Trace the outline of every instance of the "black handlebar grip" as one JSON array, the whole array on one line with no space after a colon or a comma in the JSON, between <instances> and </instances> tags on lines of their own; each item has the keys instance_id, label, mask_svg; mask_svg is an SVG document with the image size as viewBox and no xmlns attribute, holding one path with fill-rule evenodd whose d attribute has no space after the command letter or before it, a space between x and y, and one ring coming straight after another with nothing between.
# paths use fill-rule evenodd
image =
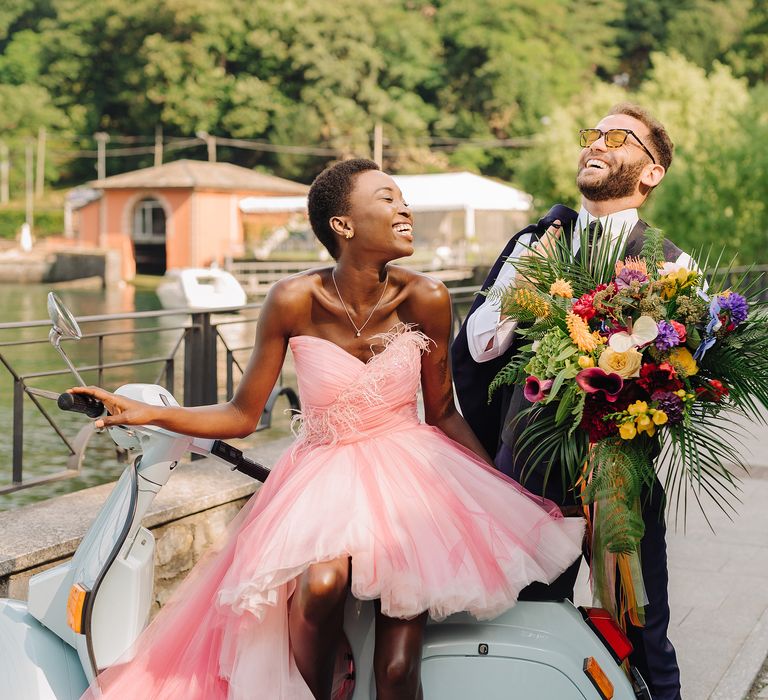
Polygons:
<instances>
[{"instance_id":1,"label":"black handlebar grip","mask_svg":"<svg viewBox=\"0 0 768 700\"><path fill-rule=\"evenodd\" d=\"M260 482L264 483L269 475L270 473L270 469L244 456L239 461L235 468L235 469Z\"/></svg>"},{"instance_id":2,"label":"black handlebar grip","mask_svg":"<svg viewBox=\"0 0 768 700\"><path fill-rule=\"evenodd\" d=\"M91 418L98 418L106 411L103 402L89 395L85 394L61 393L58 398L57 405L61 410L78 412L85 414Z\"/></svg>"}]
</instances>

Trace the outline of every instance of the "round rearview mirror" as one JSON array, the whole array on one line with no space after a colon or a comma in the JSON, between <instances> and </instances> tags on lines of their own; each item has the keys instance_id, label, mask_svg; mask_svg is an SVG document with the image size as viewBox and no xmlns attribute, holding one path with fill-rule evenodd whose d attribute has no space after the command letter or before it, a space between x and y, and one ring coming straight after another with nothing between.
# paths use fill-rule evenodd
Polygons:
<instances>
[{"instance_id":1,"label":"round rearview mirror","mask_svg":"<svg viewBox=\"0 0 768 700\"><path fill-rule=\"evenodd\" d=\"M53 292L49 292L47 299L47 305L49 316L52 322L54 331L61 336L72 338L78 340L82 337L82 333L76 320L70 311L57 295Z\"/></svg>"}]
</instances>

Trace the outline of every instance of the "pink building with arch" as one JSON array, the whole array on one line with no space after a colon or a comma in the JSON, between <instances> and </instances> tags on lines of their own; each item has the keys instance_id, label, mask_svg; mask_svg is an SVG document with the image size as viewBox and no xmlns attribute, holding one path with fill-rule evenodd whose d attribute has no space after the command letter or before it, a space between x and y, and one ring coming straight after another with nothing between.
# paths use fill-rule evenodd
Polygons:
<instances>
[{"instance_id":1,"label":"pink building with arch","mask_svg":"<svg viewBox=\"0 0 768 700\"><path fill-rule=\"evenodd\" d=\"M225 259L242 255L245 251L245 236L240 202L244 197L303 195L309 190L306 185L229 164L190 160L180 160L117 175L89 183L95 196L72 212L72 235L78 243L121 252L122 278L131 280L137 273L162 274L167 268L204 267L214 263L222 264ZM267 223L275 224L273 215Z\"/></svg>"}]
</instances>

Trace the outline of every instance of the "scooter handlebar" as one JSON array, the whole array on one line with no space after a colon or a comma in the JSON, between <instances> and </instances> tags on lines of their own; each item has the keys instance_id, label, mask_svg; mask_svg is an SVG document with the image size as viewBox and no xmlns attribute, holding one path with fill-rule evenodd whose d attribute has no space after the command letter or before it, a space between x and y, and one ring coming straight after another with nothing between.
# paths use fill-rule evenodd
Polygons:
<instances>
[{"instance_id":1,"label":"scooter handlebar","mask_svg":"<svg viewBox=\"0 0 768 700\"><path fill-rule=\"evenodd\" d=\"M233 469L241 472L263 483L269 475L270 471L267 467L246 457L239 449L221 440L214 440L210 448L210 454L231 464Z\"/></svg>"},{"instance_id":2,"label":"scooter handlebar","mask_svg":"<svg viewBox=\"0 0 768 700\"><path fill-rule=\"evenodd\" d=\"M57 400L57 405L61 410L77 412L85 414L91 418L97 418L103 415L105 411L105 407L103 402L87 394L83 394L61 393Z\"/></svg>"}]
</instances>

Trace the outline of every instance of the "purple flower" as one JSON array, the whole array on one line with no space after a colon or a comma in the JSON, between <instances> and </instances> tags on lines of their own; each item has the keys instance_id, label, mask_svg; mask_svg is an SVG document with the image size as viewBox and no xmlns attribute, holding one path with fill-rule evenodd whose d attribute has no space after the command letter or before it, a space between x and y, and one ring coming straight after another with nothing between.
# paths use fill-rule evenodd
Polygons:
<instances>
[{"instance_id":1,"label":"purple flower","mask_svg":"<svg viewBox=\"0 0 768 700\"><path fill-rule=\"evenodd\" d=\"M624 382L621 376L615 373L608 373L597 367L582 370L576 375L575 380L579 387L588 394L592 394L598 392L603 392L607 401L611 402L615 402L623 387Z\"/></svg>"},{"instance_id":2,"label":"purple flower","mask_svg":"<svg viewBox=\"0 0 768 700\"><path fill-rule=\"evenodd\" d=\"M736 293L732 293L726 296L719 296L718 298L721 310L729 312L731 320L734 324L738 325L747 319L748 313L748 304L746 300L742 295Z\"/></svg>"},{"instance_id":3,"label":"purple flower","mask_svg":"<svg viewBox=\"0 0 768 700\"><path fill-rule=\"evenodd\" d=\"M657 391L652 394L652 400L657 403L656 408L663 411L667 416L668 421L671 425L682 421L684 414L684 406L682 401L676 393L669 391Z\"/></svg>"},{"instance_id":4,"label":"purple flower","mask_svg":"<svg viewBox=\"0 0 768 700\"><path fill-rule=\"evenodd\" d=\"M658 334L655 340L655 344L658 350L664 352L669 350L673 347L678 346L681 342L679 334L672 324L667 321L663 320L657 324Z\"/></svg>"},{"instance_id":5,"label":"purple flower","mask_svg":"<svg viewBox=\"0 0 768 700\"><path fill-rule=\"evenodd\" d=\"M629 287L633 281L636 281L642 285L648 281L648 276L644 273L638 270L635 270L625 266L616 277L615 282L616 286L619 290L623 290Z\"/></svg>"},{"instance_id":6,"label":"purple flower","mask_svg":"<svg viewBox=\"0 0 768 700\"><path fill-rule=\"evenodd\" d=\"M553 379L541 380L534 376L529 376L526 380L523 394L527 400L533 403L543 400L547 395L553 383Z\"/></svg>"}]
</instances>

